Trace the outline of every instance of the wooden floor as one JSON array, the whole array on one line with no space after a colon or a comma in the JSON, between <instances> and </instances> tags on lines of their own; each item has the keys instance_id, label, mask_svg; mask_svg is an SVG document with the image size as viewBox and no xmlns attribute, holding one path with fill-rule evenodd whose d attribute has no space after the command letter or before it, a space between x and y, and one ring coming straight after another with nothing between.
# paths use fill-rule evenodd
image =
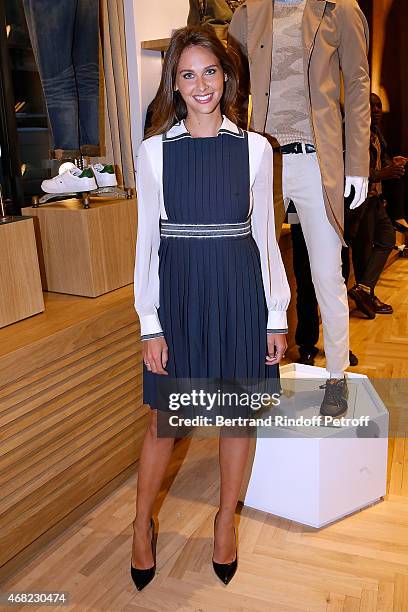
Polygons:
<instances>
[{"instance_id":1,"label":"wooden floor","mask_svg":"<svg viewBox=\"0 0 408 612\"><path fill-rule=\"evenodd\" d=\"M384 501L323 529L317 530L243 507L237 518L239 545L239 571L229 586L225 587L216 579L211 566L212 542L212 524L218 496L218 474L217 441L212 439L183 441L176 447L159 503L158 572L153 582L141 593L137 593L130 579L131 522L134 515L135 475L62 535L22 570L2 586L2 591L64 591L70 594L69 610L94 610L148 612L153 611L208 612L224 610L246 612L287 611L408 612L408 436L402 432L389 443L388 493ZM373 321L362 319L356 314L351 316L351 345L361 362L356 370L374 377L408 378L408 293L407 288L408 260L399 260L386 271L378 287L378 296L394 305L395 316L379 316Z\"/></svg>"}]
</instances>

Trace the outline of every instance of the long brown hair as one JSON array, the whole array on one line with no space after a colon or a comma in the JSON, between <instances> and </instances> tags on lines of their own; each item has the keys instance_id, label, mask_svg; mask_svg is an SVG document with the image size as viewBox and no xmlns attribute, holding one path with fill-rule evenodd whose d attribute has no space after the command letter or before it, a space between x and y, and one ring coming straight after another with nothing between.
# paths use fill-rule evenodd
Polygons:
<instances>
[{"instance_id":1,"label":"long brown hair","mask_svg":"<svg viewBox=\"0 0 408 612\"><path fill-rule=\"evenodd\" d=\"M236 65L232 57L218 38L212 28L208 26L191 26L176 30L173 34L164 61L161 80L158 91L151 105L151 125L146 132L145 138L164 133L170 129L173 125L187 116L187 107L179 92L174 90L179 62L182 53L188 46L200 46L210 51L217 57L224 72L228 78L224 86L224 91L221 101L221 112L234 122L238 121L235 107L238 90L238 77Z\"/></svg>"}]
</instances>

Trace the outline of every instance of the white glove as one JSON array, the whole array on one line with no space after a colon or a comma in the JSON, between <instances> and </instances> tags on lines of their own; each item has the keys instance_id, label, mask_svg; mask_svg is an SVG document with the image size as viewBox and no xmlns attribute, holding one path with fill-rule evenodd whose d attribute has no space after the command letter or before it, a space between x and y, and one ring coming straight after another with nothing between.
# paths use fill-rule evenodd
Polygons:
<instances>
[{"instance_id":1,"label":"white glove","mask_svg":"<svg viewBox=\"0 0 408 612\"><path fill-rule=\"evenodd\" d=\"M350 209L354 209L358 207L366 200L368 191L368 177L350 176L346 176L344 197L346 198L350 196L351 191L351 187L354 186L355 194L353 200L350 205Z\"/></svg>"}]
</instances>

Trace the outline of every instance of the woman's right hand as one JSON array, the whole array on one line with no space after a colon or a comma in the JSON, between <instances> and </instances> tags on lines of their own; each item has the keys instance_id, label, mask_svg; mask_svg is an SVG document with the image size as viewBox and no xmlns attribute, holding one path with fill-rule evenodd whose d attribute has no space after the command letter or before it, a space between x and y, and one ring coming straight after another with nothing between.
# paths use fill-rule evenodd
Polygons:
<instances>
[{"instance_id":1,"label":"woman's right hand","mask_svg":"<svg viewBox=\"0 0 408 612\"><path fill-rule=\"evenodd\" d=\"M147 370L157 374L168 375L164 368L167 366L168 358L168 347L164 337L163 336L143 341L143 359L146 366Z\"/></svg>"},{"instance_id":2,"label":"woman's right hand","mask_svg":"<svg viewBox=\"0 0 408 612\"><path fill-rule=\"evenodd\" d=\"M286 334L279 334L267 333L267 342L268 354L266 357L266 365L275 365L281 362L281 361L285 356L286 351L288 347Z\"/></svg>"},{"instance_id":3,"label":"woman's right hand","mask_svg":"<svg viewBox=\"0 0 408 612\"><path fill-rule=\"evenodd\" d=\"M404 175L405 171L405 167L394 162L392 162L386 166L379 172L380 180L383 179L387 180L388 179L399 179Z\"/></svg>"},{"instance_id":4,"label":"woman's right hand","mask_svg":"<svg viewBox=\"0 0 408 612\"><path fill-rule=\"evenodd\" d=\"M408 158L407 158L403 156L395 156L392 161L393 161L394 164L405 167L405 166L408 162Z\"/></svg>"}]
</instances>

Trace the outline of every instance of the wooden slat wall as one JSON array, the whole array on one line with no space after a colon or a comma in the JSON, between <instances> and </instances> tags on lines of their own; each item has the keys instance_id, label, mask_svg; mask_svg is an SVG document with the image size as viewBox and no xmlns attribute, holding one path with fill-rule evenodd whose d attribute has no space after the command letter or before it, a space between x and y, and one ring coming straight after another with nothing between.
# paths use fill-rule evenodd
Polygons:
<instances>
[{"instance_id":1,"label":"wooden slat wall","mask_svg":"<svg viewBox=\"0 0 408 612\"><path fill-rule=\"evenodd\" d=\"M26 345L7 352L0 357L0 568L130 466L138 459L140 446L145 427L147 409L142 407L141 368L139 330L132 302L132 288L121 289L123 299L119 302L104 296L105 308L95 315L95 301L84 298L71 298L73 307L87 309L89 317L78 317L78 322L38 338L34 328L41 328L43 315L32 319L31 342L29 337ZM52 293L46 298L52 302Z\"/></svg>"}]
</instances>

